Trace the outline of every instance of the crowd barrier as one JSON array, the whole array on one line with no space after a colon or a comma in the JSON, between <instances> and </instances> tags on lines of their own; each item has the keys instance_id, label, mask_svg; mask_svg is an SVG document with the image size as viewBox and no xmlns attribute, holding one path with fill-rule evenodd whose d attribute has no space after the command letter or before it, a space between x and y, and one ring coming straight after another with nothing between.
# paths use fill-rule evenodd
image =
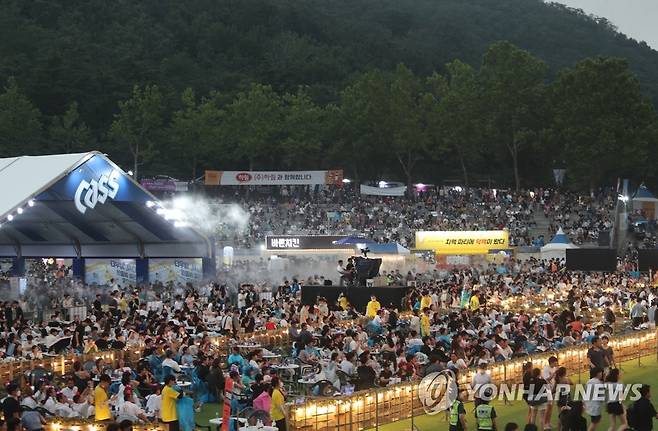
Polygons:
<instances>
[{"instance_id":1,"label":"crowd barrier","mask_svg":"<svg viewBox=\"0 0 658 431\"><path fill-rule=\"evenodd\" d=\"M68 419L58 419L49 422L44 428L44 431L105 431L108 424L107 422L95 422L92 420ZM146 424L134 424L132 427L132 431L169 431L169 425L162 423L148 423Z\"/></svg>"},{"instance_id":2,"label":"crowd barrier","mask_svg":"<svg viewBox=\"0 0 658 431\"><path fill-rule=\"evenodd\" d=\"M373 428L390 423L424 414L423 407L418 396L418 383L407 382L388 387L357 392L351 395L328 398L309 398L303 404L289 404L287 421L289 430L300 431L352 431ZM590 369L586 354L591 345L586 344L564 348L558 351L531 355L495 364L489 368L493 383L498 384L502 383L515 384L522 383L522 367L525 362L531 361L534 367L541 368L547 364L549 356L557 356L560 364L568 369L569 374L579 373ZM639 364L643 355L658 354L657 336L653 329L614 337L610 341L617 364L625 361L637 359ZM471 382L475 369L470 369L457 377L461 390Z\"/></svg>"}]
</instances>

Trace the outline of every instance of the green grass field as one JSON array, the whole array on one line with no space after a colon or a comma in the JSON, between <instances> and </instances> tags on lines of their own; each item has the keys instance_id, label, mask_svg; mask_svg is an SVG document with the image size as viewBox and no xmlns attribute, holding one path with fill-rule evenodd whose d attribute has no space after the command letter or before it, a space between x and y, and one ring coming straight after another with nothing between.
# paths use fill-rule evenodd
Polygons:
<instances>
[{"instance_id":1,"label":"green grass field","mask_svg":"<svg viewBox=\"0 0 658 431\"><path fill-rule=\"evenodd\" d=\"M636 360L621 363L622 381L627 384L638 383L648 384L652 386L652 392L658 395L658 364L655 356L647 356L642 358L640 366ZM498 416L497 423L500 431L507 422L516 422L522 430L526 422L527 406L523 401L516 401L506 405L501 402L493 402ZM449 426L445 414L440 414L433 416L419 416L414 418L414 426L421 431L432 431L438 429L447 430ZM196 422L200 425L208 425L208 420L217 416L218 411L221 415L221 406L217 404L208 404L203 406L202 411L197 414ZM378 427L383 431L398 431L411 430L411 420L407 419ZM469 431L475 430L472 404L467 404L467 410ZM596 430L607 431L609 425L608 416L604 412L603 419ZM554 407L552 424L554 429L557 421L557 413ZM580 377L583 383L587 381L589 377L582 373ZM578 383L578 375L572 375L571 378L574 383ZM658 406L658 396L654 395L655 403Z\"/></svg>"}]
</instances>

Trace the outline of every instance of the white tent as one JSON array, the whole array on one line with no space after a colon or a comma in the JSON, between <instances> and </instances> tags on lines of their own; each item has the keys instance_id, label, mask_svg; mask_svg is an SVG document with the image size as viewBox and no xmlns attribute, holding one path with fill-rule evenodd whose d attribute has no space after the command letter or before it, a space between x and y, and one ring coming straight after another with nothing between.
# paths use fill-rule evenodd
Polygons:
<instances>
[{"instance_id":1,"label":"white tent","mask_svg":"<svg viewBox=\"0 0 658 431\"><path fill-rule=\"evenodd\" d=\"M561 227L556 234L550 242L541 248L541 259L566 259L566 249L579 248L573 244L566 235Z\"/></svg>"}]
</instances>

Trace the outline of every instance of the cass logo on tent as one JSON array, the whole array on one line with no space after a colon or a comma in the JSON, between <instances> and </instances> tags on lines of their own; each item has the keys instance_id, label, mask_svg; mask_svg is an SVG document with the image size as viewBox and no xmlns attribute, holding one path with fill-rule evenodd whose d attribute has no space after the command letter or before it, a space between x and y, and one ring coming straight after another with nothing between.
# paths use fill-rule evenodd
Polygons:
<instances>
[{"instance_id":1,"label":"cass logo on tent","mask_svg":"<svg viewBox=\"0 0 658 431\"><path fill-rule=\"evenodd\" d=\"M118 170L113 170L109 176L104 174L97 180L93 179L89 182L82 180L79 185L75 193L74 202L77 209L80 213L84 214L88 208L93 209L97 203L104 204L107 198L113 199L117 194L119 190L119 185L118 180L120 176Z\"/></svg>"}]
</instances>

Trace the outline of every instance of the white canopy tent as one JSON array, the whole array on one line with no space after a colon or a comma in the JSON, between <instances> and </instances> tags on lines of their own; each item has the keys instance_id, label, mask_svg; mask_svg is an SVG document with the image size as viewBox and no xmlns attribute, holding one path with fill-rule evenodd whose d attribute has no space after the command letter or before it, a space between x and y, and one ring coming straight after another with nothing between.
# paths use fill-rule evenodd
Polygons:
<instances>
[{"instance_id":1,"label":"white canopy tent","mask_svg":"<svg viewBox=\"0 0 658 431\"><path fill-rule=\"evenodd\" d=\"M566 250L569 249L578 248L569 239L560 227L558 231L550 242L541 248L541 259L566 259Z\"/></svg>"}]
</instances>

